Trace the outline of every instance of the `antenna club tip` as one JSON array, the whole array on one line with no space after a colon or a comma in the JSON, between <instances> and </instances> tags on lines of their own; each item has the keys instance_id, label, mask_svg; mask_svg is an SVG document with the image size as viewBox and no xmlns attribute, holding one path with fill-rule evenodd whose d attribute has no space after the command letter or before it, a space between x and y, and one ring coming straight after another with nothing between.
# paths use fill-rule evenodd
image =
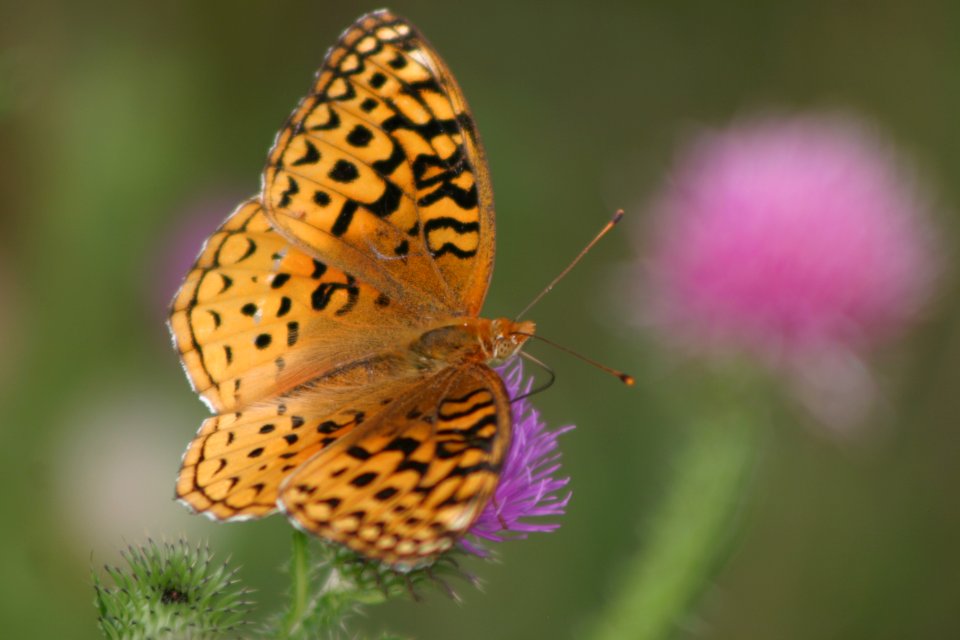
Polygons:
<instances>
[{"instance_id":1,"label":"antenna club tip","mask_svg":"<svg viewBox=\"0 0 960 640\"><path fill-rule=\"evenodd\" d=\"M635 385L636 381L634 377L628 374L620 374L619 376L622 382L626 385L631 387Z\"/></svg>"},{"instance_id":2,"label":"antenna club tip","mask_svg":"<svg viewBox=\"0 0 960 640\"><path fill-rule=\"evenodd\" d=\"M613 223L611 224L616 224L621 220L624 215L624 210L622 209L618 209L615 213L611 221Z\"/></svg>"}]
</instances>

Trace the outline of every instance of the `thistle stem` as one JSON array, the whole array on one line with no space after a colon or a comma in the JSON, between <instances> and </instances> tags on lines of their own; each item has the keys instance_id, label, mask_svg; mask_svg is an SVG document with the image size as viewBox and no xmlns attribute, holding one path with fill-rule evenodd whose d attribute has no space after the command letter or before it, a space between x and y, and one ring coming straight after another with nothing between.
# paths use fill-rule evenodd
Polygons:
<instances>
[{"instance_id":1,"label":"thistle stem","mask_svg":"<svg viewBox=\"0 0 960 640\"><path fill-rule=\"evenodd\" d=\"M279 637L284 638L295 637L305 617L309 612L309 578L310 570L309 561L308 538L304 533L295 529L293 533L290 565L291 591L291 599L289 609L283 620Z\"/></svg>"},{"instance_id":2,"label":"thistle stem","mask_svg":"<svg viewBox=\"0 0 960 640\"><path fill-rule=\"evenodd\" d=\"M589 637L595 640L663 640L676 636L689 612L698 601L727 558L735 541L743 499L761 444L765 416L741 405L732 411L720 411L707 415L702 414L675 461L674 473L667 486L667 492L649 527L646 542L638 553L625 564L618 592L602 614Z\"/></svg>"}]
</instances>

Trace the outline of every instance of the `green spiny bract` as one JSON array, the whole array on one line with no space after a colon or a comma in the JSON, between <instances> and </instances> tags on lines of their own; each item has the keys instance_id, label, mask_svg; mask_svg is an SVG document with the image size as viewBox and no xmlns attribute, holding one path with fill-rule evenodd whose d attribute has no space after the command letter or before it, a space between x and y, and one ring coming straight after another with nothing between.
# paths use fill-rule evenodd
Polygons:
<instances>
[{"instance_id":1,"label":"green spiny bract","mask_svg":"<svg viewBox=\"0 0 960 640\"><path fill-rule=\"evenodd\" d=\"M106 566L105 571L114 585L106 586L98 575L94 573L95 600L100 628L108 638L139 639L210 639L237 636L238 628L243 625L251 604L246 598L249 592L241 586L236 578L236 570L229 568L226 563L214 563L209 548L201 545L193 546L182 539L173 543L148 541L145 545L129 547L121 553L126 563L125 568Z\"/></svg>"}]
</instances>

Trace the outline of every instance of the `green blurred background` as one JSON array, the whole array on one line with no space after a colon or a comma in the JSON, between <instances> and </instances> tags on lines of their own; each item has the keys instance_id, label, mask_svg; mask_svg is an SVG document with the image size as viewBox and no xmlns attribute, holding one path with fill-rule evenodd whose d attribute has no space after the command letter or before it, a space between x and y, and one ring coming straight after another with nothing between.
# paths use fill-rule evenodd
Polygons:
<instances>
[{"instance_id":1,"label":"green blurred background","mask_svg":"<svg viewBox=\"0 0 960 640\"><path fill-rule=\"evenodd\" d=\"M0 636L12 638L97 638L89 568L116 560L119 548L146 536L208 538L221 556L232 555L265 611L282 599L290 530L282 519L221 526L188 514L171 499L179 457L206 411L188 388L164 327L165 305L204 237L238 201L259 189L259 173L275 132L305 90L324 53L348 23L377 6L355 2L93 2L4 0L0 14L0 396L3 408L0 519ZM956 245L960 163L960 8L953 2L634 2L396 2L390 7L422 28L455 72L475 112L489 155L498 206L499 257L485 315L514 315L620 206L630 219L534 311L542 334L638 376L633 391L557 352L533 348L558 371L558 383L535 400L551 425L578 424L561 442L575 495L560 532L502 546L502 563L472 565L487 584L483 594L466 587L463 606L435 596L425 603L397 602L372 612L367 628L389 627L422 638L577 638L611 595L624 559L641 547L681 436L663 392L683 385L684 372L650 346L623 315L641 303L630 300L620 270L640 253L645 202L687 132L764 108L845 108L866 114L915 156L924 178L935 187L945 246ZM880 427L848 442L829 437L801 414L770 426L765 449L742 518L744 534L696 613L680 624L682 637L716 639L879 639L960 637L960 503L954 492L960 480L960 338L955 280L947 275L927 316L909 337L880 356L876 364L883 400L874 420Z\"/></svg>"}]
</instances>

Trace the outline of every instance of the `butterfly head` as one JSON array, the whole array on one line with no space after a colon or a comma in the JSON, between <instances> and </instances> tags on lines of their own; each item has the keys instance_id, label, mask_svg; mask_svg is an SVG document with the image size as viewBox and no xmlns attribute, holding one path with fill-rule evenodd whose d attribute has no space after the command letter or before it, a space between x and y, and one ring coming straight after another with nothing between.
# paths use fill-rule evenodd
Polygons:
<instances>
[{"instance_id":1,"label":"butterfly head","mask_svg":"<svg viewBox=\"0 0 960 640\"><path fill-rule=\"evenodd\" d=\"M498 318L491 321L490 326L489 344L485 345L489 363L495 366L503 363L518 352L526 341L535 334L536 326L533 321L514 321L508 318Z\"/></svg>"}]
</instances>

